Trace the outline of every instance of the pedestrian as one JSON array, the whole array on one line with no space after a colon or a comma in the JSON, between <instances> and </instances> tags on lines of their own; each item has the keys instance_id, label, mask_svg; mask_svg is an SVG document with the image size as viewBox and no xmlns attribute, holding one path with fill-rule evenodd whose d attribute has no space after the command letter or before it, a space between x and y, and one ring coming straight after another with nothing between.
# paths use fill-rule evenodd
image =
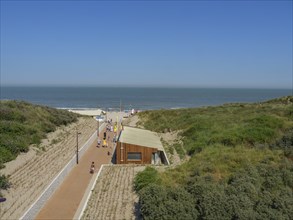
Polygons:
<instances>
[{"instance_id":1,"label":"pedestrian","mask_svg":"<svg viewBox=\"0 0 293 220\"><path fill-rule=\"evenodd\" d=\"M94 173L95 167L94 161L93 163L92 161L90 169L90 173Z\"/></svg>"}]
</instances>

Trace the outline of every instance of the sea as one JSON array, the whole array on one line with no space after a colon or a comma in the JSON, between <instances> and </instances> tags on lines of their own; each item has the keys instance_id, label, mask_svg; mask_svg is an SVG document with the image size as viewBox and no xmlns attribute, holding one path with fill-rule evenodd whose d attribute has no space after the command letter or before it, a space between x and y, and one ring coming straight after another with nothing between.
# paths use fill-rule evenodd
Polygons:
<instances>
[{"instance_id":1,"label":"sea","mask_svg":"<svg viewBox=\"0 0 293 220\"><path fill-rule=\"evenodd\" d=\"M292 95L292 89L242 89L220 88L161 88L141 87L137 88L133 87L48 87L41 87L1 86L1 100L21 100L36 104L65 109L94 109L99 108L110 111L114 111L121 108L126 111L131 109L142 110L169 109L188 108L221 105L227 103L247 103L260 102L284 96Z\"/></svg>"}]
</instances>

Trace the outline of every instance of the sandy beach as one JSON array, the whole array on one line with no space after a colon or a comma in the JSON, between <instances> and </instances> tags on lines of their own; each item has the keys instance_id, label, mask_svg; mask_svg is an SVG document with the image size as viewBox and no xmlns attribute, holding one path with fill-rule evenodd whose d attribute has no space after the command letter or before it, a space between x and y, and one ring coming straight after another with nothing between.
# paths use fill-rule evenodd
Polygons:
<instances>
[{"instance_id":1,"label":"sandy beach","mask_svg":"<svg viewBox=\"0 0 293 220\"><path fill-rule=\"evenodd\" d=\"M68 111L82 115L91 116L95 116L107 113L101 109L68 109Z\"/></svg>"}]
</instances>

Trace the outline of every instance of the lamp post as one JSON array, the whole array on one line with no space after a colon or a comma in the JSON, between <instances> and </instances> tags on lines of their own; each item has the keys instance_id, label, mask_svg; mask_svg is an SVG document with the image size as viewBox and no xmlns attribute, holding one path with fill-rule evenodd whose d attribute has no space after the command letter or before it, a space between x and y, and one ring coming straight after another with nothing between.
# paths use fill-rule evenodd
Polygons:
<instances>
[{"instance_id":1,"label":"lamp post","mask_svg":"<svg viewBox=\"0 0 293 220\"><path fill-rule=\"evenodd\" d=\"M99 133L100 129L99 131L100 123L101 116L96 116L95 120L97 121L97 135L99 139Z\"/></svg>"},{"instance_id":2,"label":"lamp post","mask_svg":"<svg viewBox=\"0 0 293 220\"><path fill-rule=\"evenodd\" d=\"M76 132L76 148L77 146L76 153L76 162L78 165L79 161L79 156L78 153L79 155L78 141L78 135L82 133L77 131Z\"/></svg>"},{"instance_id":3,"label":"lamp post","mask_svg":"<svg viewBox=\"0 0 293 220\"><path fill-rule=\"evenodd\" d=\"M97 120L98 127L97 128L97 135L99 138L99 120Z\"/></svg>"}]
</instances>

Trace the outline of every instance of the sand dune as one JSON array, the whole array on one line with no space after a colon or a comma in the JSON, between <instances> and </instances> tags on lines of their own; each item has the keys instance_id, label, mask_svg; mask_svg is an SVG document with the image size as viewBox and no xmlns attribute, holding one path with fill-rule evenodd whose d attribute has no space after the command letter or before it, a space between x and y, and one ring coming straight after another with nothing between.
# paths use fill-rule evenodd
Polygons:
<instances>
[{"instance_id":1,"label":"sand dune","mask_svg":"<svg viewBox=\"0 0 293 220\"><path fill-rule=\"evenodd\" d=\"M34 202L47 186L63 168L73 156L75 154L76 144L76 127L82 133L79 137L79 146L83 145L97 128L97 122L92 118L80 118L78 122L65 127L60 128L54 132L49 134L47 139L43 140L43 141L39 148L35 147L27 154L19 156L15 161L6 164L7 167L0 172L10 176L10 180L12 187L8 190L3 192L4 196L7 200L6 202L0 204L0 219L18 219L30 206Z\"/></svg>"}]
</instances>

